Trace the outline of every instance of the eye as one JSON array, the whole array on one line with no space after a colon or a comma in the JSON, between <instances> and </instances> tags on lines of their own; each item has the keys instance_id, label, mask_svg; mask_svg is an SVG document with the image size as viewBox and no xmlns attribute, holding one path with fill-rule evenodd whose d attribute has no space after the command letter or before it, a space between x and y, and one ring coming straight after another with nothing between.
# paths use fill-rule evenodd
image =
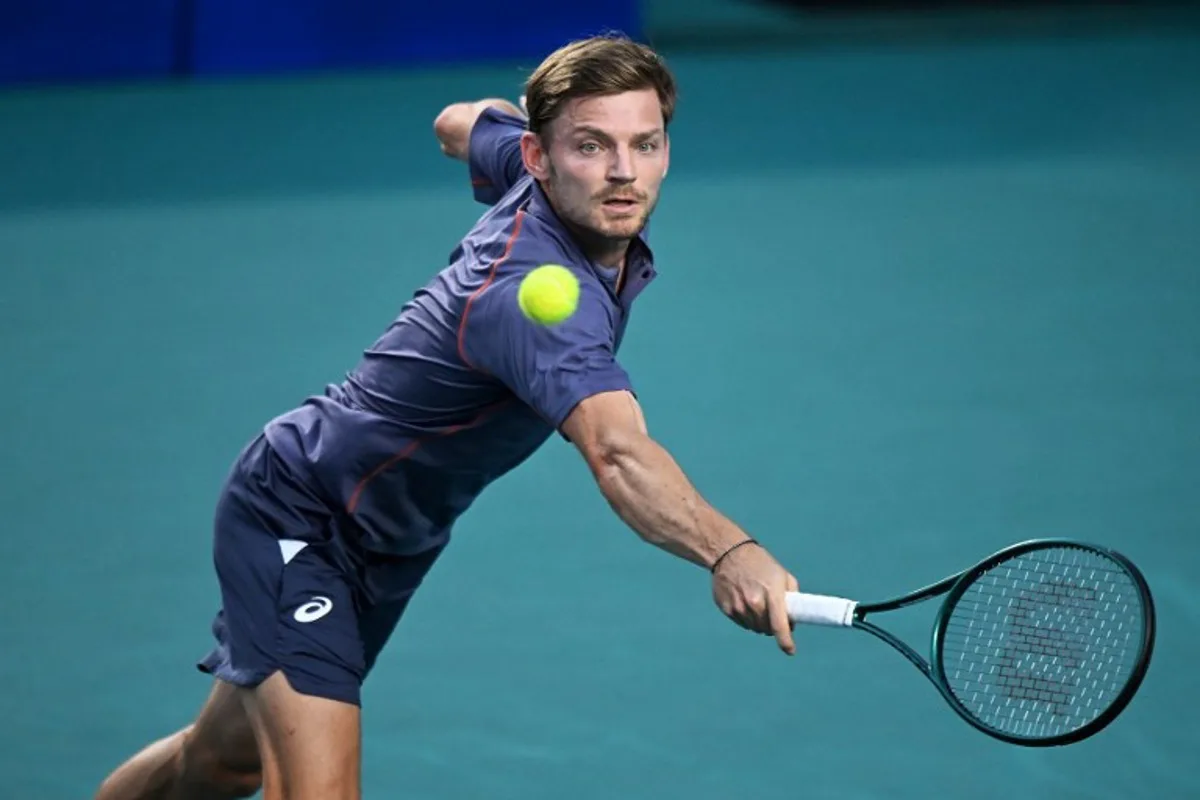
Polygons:
<instances>
[{"instance_id":1,"label":"eye","mask_svg":"<svg viewBox=\"0 0 1200 800\"><path fill-rule=\"evenodd\" d=\"M579 145L579 152L586 154L593 154L599 151L599 145L594 142L585 142Z\"/></svg>"},{"instance_id":2,"label":"eye","mask_svg":"<svg viewBox=\"0 0 1200 800\"><path fill-rule=\"evenodd\" d=\"M639 152L648 153L657 150L658 146L657 142L653 141L646 141L639 144Z\"/></svg>"}]
</instances>

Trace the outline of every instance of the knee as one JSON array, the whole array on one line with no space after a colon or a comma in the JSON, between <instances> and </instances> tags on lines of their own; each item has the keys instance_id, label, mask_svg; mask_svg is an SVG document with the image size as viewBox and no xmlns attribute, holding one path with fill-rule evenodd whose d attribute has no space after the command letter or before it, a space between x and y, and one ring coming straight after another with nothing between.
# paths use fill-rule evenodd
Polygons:
<instances>
[{"instance_id":1,"label":"knee","mask_svg":"<svg viewBox=\"0 0 1200 800\"><path fill-rule=\"evenodd\" d=\"M256 748L225 742L215 744L198 740L188 730L185 734L185 741L180 756L180 778L183 785L198 792L197 796L214 797L230 800L252 797L262 787L262 765Z\"/></svg>"}]
</instances>

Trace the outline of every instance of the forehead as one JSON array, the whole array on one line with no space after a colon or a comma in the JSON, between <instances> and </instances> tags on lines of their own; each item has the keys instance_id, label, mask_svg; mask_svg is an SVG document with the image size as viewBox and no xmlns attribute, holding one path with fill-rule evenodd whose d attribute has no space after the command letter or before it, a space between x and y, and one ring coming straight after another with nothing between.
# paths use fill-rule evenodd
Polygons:
<instances>
[{"instance_id":1,"label":"forehead","mask_svg":"<svg viewBox=\"0 0 1200 800\"><path fill-rule=\"evenodd\" d=\"M573 99L565 105L556 126L560 132L569 133L581 127L595 128L616 137L641 135L653 131L662 130L664 123L661 106L657 94L652 88L616 94Z\"/></svg>"}]
</instances>

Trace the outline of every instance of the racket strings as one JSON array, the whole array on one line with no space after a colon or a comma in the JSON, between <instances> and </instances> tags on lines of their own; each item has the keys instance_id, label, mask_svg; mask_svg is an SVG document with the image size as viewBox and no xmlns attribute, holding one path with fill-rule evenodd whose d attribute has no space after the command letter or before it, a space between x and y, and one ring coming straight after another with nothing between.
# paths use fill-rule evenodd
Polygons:
<instances>
[{"instance_id":1,"label":"racket strings","mask_svg":"<svg viewBox=\"0 0 1200 800\"><path fill-rule=\"evenodd\" d=\"M977 578L956 603L947 621L941 659L949 688L970 713L986 725L1009 734L1032 737L1051 737L1080 728L1095 719L1116 699L1134 669L1143 636L1141 598L1136 584L1122 567L1092 551L1065 547L1028 552L995 566Z\"/></svg>"}]
</instances>

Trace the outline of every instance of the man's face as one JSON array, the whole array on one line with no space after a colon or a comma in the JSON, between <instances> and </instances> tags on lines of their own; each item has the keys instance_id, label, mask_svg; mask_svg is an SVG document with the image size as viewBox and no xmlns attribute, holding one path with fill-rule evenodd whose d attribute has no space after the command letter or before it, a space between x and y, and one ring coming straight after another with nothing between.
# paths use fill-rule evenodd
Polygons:
<instances>
[{"instance_id":1,"label":"man's face","mask_svg":"<svg viewBox=\"0 0 1200 800\"><path fill-rule=\"evenodd\" d=\"M588 244L603 251L620 249L640 232L656 205L669 162L669 147L657 92L649 89L571 101L542 134L542 140L527 133L523 145L527 169L541 182L557 213L588 240Z\"/></svg>"}]
</instances>

